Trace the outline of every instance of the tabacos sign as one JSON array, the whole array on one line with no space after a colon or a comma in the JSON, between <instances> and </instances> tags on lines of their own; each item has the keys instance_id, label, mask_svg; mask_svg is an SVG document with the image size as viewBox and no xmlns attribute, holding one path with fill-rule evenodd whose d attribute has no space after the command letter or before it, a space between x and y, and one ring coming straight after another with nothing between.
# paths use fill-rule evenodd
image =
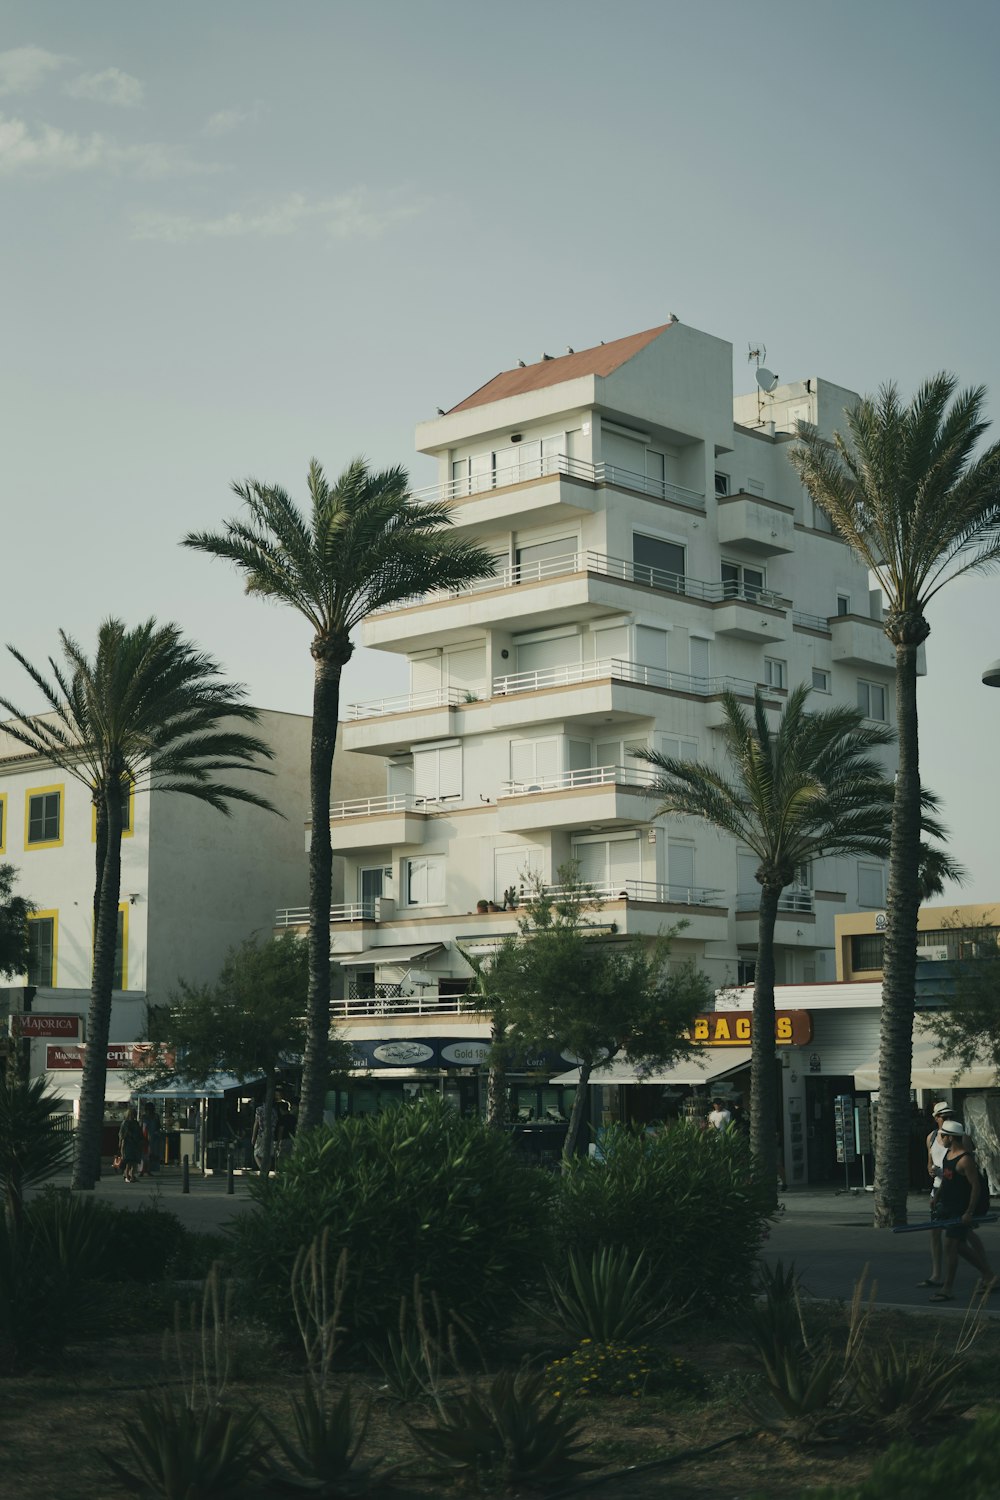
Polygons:
<instances>
[{"instance_id":1,"label":"tabacos sign","mask_svg":"<svg viewBox=\"0 0 1000 1500\"><path fill-rule=\"evenodd\" d=\"M752 1043L752 1011L721 1011L697 1015L688 1034L691 1041L701 1046L746 1046ZM793 1046L806 1045L812 1040L811 1014L806 1011L777 1011L775 1015L775 1041L777 1045Z\"/></svg>"}]
</instances>

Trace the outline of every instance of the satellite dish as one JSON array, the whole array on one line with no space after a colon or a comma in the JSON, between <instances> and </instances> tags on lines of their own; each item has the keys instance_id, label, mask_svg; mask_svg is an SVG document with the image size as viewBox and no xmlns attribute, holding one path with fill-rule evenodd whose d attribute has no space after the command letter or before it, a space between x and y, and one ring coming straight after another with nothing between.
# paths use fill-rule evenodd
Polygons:
<instances>
[{"instance_id":1,"label":"satellite dish","mask_svg":"<svg viewBox=\"0 0 1000 1500\"><path fill-rule=\"evenodd\" d=\"M766 393L770 393L777 386L779 377L764 367L760 367L755 371L755 376L758 386Z\"/></svg>"}]
</instances>

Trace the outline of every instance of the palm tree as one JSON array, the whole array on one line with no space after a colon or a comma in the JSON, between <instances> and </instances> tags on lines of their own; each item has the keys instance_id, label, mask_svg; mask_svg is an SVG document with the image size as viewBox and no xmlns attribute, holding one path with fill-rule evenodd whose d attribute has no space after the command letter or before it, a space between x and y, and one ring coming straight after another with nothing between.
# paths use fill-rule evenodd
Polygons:
<instances>
[{"instance_id":1,"label":"palm tree","mask_svg":"<svg viewBox=\"0 0 1000 1500\"><path fill-rule=\"evenodd\" d=\"M72 1186L92 1190L98 1174L117 933L124 810L131 792L151 789L193 796L226 815L233 800L274 811L270 803L244 785L217 779L227 772L272 774L257 762L274 754L263 741L225 721L256 724L258 711L243 702L244 689L220 680L221 670L215 660L184 639L175 623L159 627L153 618L131 629L111 618L101 625L93 661L65 632L59 632L64 666L50 658L48 679L12 646L7 646L49 705L46 713L29 715L1 696L0 705L15 717L4 729L28 749L52 762L89 789L95 810L96 843L92 982Z\"/></svg>"},{"instance_id":2,"label":"palm tree","mask_svg":"<svg viewBox=\"0 0 1000 1500\"><path fill-rule=\"evenodd\" d=\"M310 973L306 1044L299 1115L301 1129L321 1124L329 1071L327 1058L330 1029L330 921L332 869L330 799L342 673L354 650L351 633L369 614L394 602L434 589L461 587L494 571L493 558L484 550L444 534L451 521L450 507L441 503L414 504L408 492L408 477L401 467L373 473L362 459L354 460L331 487L315 459L309 469L310 515L304 516L283 489L250 481L232 487L247 508L247 518L226 521L224 533L190 533L183 544L233 563L245 578L245 591L292 607L310 623L314 676L310 779L311 817L309 951Z\"/></svg>"},{"instance_id":3,"label":"palm tree","mask_svg":"<svg viewBox=\"0 0 1000 1500\"><path fill-rule=\"evenodd\" d=\"M750 848L759 861L755 876L761 887L751 1049L751 1145L767 1183L777 1183L774 987L775 983L774 932L781 893L793 883L798 867L828 855L888 854L890 785L873 751L893 739L888 727L869 723L852 707L837 707L813 714L806 711L808 690L803 684L790 692L776 729L772 731L760 687L755 689L752 717L732 692L723 694L725 748L734 774L732 780L711 765L671 758L652 751L636 752L661 772L649 794L662 798L658 812L701 818Z\"/></svg>"},{"instance_id":4,"label":"palm tree","mask_svg":"<svg viewBox=\"0 0 1000 1500\"><path fill-rule=\"evenodd\" d=\"M976 460L973 453L989 425L981 415L987 392L980 386L955 394L956 378L943 372L923 384L908 407L901 404L895 385L886 385L846 413L847 435L835 433L830 443L808 424L799 424L799 444L788 456L809 493L876 577L886 601L884 629L896 652L896 707L899 765L893 810L881 1018L879 1077L879 1141L874 1182L876 1227L906 1223L913 1015L914 1011L921 799L916 687L918 649L930 633L926 607L943 586L967 571L988 569L1000 562L1000 444L994 444Z\"/></svg>"}]
</instances>

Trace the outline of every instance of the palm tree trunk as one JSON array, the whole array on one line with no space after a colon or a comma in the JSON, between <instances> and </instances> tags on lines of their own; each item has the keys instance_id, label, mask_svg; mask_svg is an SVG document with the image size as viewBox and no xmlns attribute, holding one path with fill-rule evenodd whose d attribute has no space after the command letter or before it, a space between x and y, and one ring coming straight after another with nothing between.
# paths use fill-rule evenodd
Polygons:
<instances>
[{"instance_id":1,"label":"palm tree trunk","mask_svg":"<svg viewBox=\"0 0 1000 1500\"><path fill-rule=\"evenodd\" d=\"M264 1107L264 1126L262 1134L261 1180L267 1183L274 1149L275 1123L274 1103L276 1080L275 1070L271 1068L266 1071Z\"/></svg>"},{"instance_id":2,"label":"palm tree trunk","mask_svg":"<svg viewBox=\"0 0 1000 1500\"><path fill-rule=\"evenodd\" d=\"M487 1107L486 1122L488 1127L497 1130L502 1129L507 1121L505 1029L494 1013L491 1025L491 1049L489 1061L487 1084Z\"/></svg>"},{"instance_id":3,"label":"palm tree trunk","mask_svg":"<svg viewBox=\"0 0 1000 1500\"><path fill-rule=\"evenodd\" d=\"M71 1184L74 1190L92 1191L100 1174L100 1147L104 1116L108 1042L110 1026L121 877L122 808L118 785L112 785L105 796L104 808L105 844L97 848L97 877L95 883L95 910L96 914L91 993L81 1085L79 1123L75 1139L75 1152Z\"/></svg>"},{"instance_id":4,"label":"palm tree trunk","mask_svg":"<svg viewBox=\"0 0 1000 1500\"><path fill-rule=\"evenodd\" d=\"M307 1004L307 1029L300 1096L298 1130L309 1130L322 1123L329 1071L330 995L330 922L332 895L332 846L330 828L331 783L337 731L342 664L319 642L312 643L315 664L310 771L311 834L309 864L309 984Z\"/></svg>"},{"instance_id":5,"label":"palm tree trunk","mask_svg":"<svg viewBox=\"0 0 1000 1500\"><path fill-rule=\"evenodd\" d=\"M593 1068L593 1061L582 1061L580 1068L580 1076L567 1130L563 1151L563 1163L569 1163L576 1153L586 1102L586 1093Z\"/></svg>"},{"instance_id":6,"label":"palm tree trunk","mask_svg":"<svg viewBox=\"0 0 1000 1500\"><path fill-rule=\"evenodd\" d=\"M777 1202L777 1151L776 1134L777 1088L775 1068L775 989L774 933L781 889L762 885L758 921L758 943L753 1004L751 1046L751 1149L764 1183Z\"/></svg>"},{"instance_id":7,"label":"palm tree trunk","mask_svg":"<svg viewBox=\"0 0 1000 1500\"><path fill-rule=\"evenodd\" d=\"M917 701L917 643L896 640L896 698L898 749L898 768L893 802L887 916L884 950L879 1062L879 1090L874 1188L874 1226L882 1228L905 1224L909 1177L910 1096L915 995L916 942L919 887L921 817Z\"/></svg>"}]
</instances>

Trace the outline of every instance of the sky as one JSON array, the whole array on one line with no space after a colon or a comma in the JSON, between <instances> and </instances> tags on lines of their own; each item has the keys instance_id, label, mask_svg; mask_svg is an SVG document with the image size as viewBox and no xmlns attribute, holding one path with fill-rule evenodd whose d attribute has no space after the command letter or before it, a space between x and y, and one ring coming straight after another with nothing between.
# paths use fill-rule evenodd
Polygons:
<instances>
[{"instance_id":1,"label":"sky","mask_svg":"<svg viewBox=\"0 0 1000 1500\"><path fill-rule=\"evenodd\" d=\"M188 530L217 528L240 509L229 485L252 476L303 497L311 457L334 475L359 453L377 467L403 463L419 486L436 476L412 445L415 424L456 403L499 371L568 345L579 349L663 323L669 315L733 343L736 391L754 386L746 350L761 345L782 381L817 376L862 392L894 379L906 396L938 369L989 388L988 415L1000 417L1000 357L995 336L1000 126L995 87L1000 8L977 0L782 3L690 0L365 0L217 0L157 6L124 0L5 0L0 19L0 482L4 640L38 664L57 649L60 628L90 647L103 618L177 620L263 707L310 712L309 627L293 613L244 597L235 572L178 544ZM995 789L1000 693L981 686L982 668L1000 656L1000 577L957 581L934 601L920 702L923 779L943 797L955 854L971 872L961 900L1000 903L1000 810ZM405 688L401 661L359 647L344 676L345 703ZM0 693L30 710L41 706L16 662L0 658Z\"/></svg>"}]
</instances>

